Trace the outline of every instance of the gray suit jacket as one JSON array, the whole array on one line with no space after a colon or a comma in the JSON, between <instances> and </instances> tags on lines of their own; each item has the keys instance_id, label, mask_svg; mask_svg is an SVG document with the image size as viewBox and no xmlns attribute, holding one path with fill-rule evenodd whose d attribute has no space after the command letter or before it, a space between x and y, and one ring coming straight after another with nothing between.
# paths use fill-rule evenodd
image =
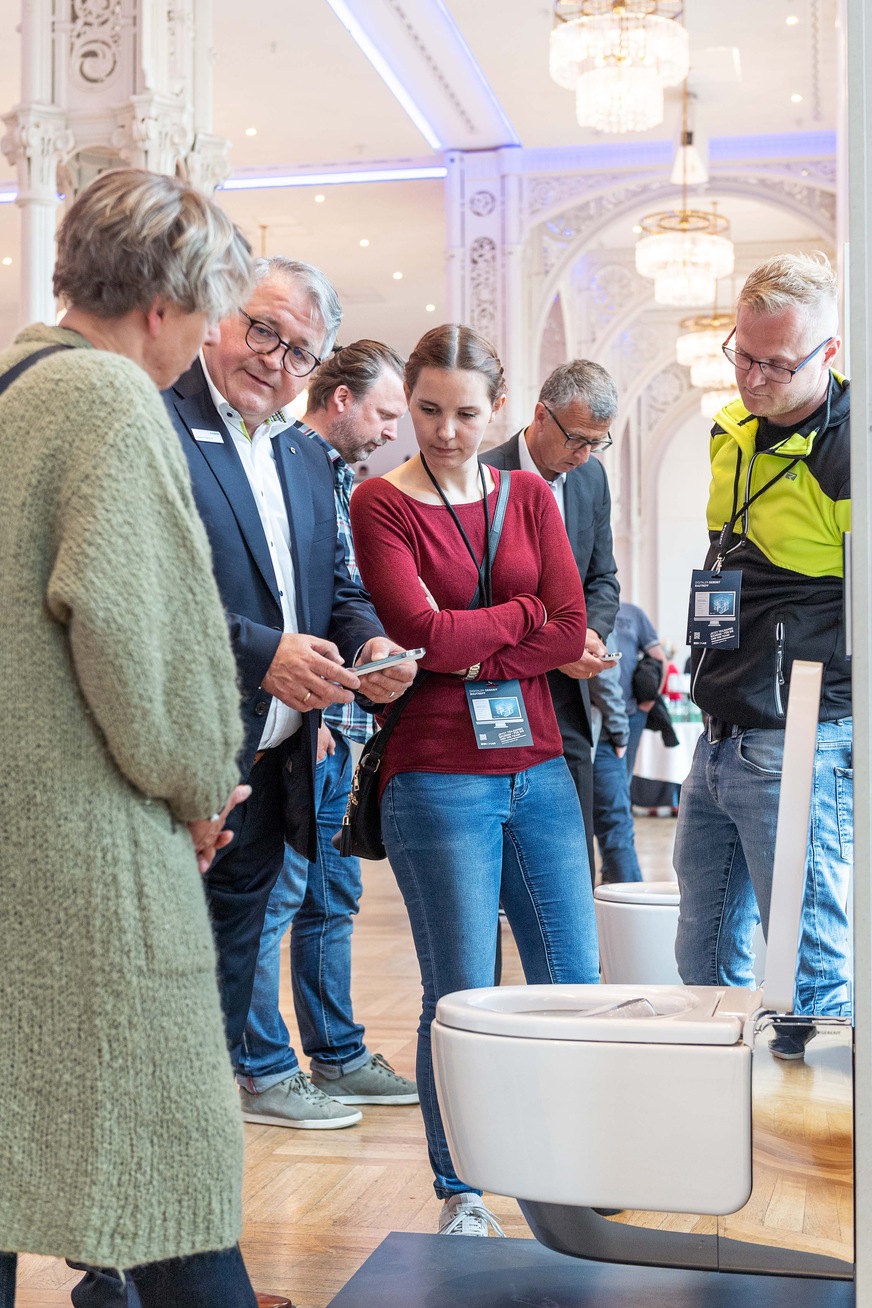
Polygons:
<instances>
[{"instance_id":1,"label":"gray suit jacket","mask_svg":"<svg viewBox=\"0 0 872 1308\"><path fill-rule=\"evenodd\" d=\"M598 459L592 458L567 474L564 490L566 529L584 589L588 623L605 641L612 632L620 600L610 523L611 501L606 473ZM482 455L482 462L501 469L520 470L519 445L524 433L519 432L507 441ZM572 682L578 691L588 732L590 728L590 705L587 682L583 680ZM552 673L551 677L562 677L561 673Z\"/></svg>"}]
</instances>

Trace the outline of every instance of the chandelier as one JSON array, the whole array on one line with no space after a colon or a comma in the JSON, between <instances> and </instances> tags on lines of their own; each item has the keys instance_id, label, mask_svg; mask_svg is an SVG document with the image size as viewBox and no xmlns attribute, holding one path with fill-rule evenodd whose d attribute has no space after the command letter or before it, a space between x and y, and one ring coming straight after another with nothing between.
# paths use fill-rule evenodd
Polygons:
<instances>
[{"instance_id":1,"label":"chandelier","mask_svg":"<svg viewBox=\"0 0 872 1308\"><path fill-rule=\"evenodd\" d=\"M680 326L682 333L676 340L676 356L678 363L690 369L691 385L705 390L716 390L735 389L735 371L723 354L721 348L724 340L735 324L733 315L715 311L682 320Z\"/></svg>"},{"instance_id":2,"label":"chandelier","mask_svg":"<svg viewBox=\"0 0 872 1308\"><path fill-rule=\"evenodd\" d=\"M731 275L734 267L734 246L725 234L729 229L729 221L718 213L716 203L708 210L687 207L688 165L693 159L692 136L687 127L688 89L685 77L682 96L682 143L676 159L676 169L680 169L681 208L647 214L640 222L643 234L635 245L635 264L639 275L654 279L654 298L657 303L673 307L688 307L715 301L718 279ZM671 180L675 181L675 168Z\"/></svg>"},{"instance_id":3,"label":"chandelier","mask_svg":"<svg viewBox=\"0 0 872 1308\"><path fill-rule=\"evenodd\" d=\"M735 386L731 389L719 389L705 392L701 397L700 410L703 416L710 420L714 420L718 412L728 404L740 398L738 391Z\"/></svg>"},{"instance_id":4,"label":"chandelier","mask_svg":"<svg viewBox=\"0 0 872 1308\"><path fill-rule=\"evenodd\" d=\"M678 20L683 13L683 0L555 0L554 12L557 21L550 38L550 76L561 86L576 91L576 113L579 124L604 132L617 133L648 130L664 121L663 88L679 84L686 76L689 64L689 36Z\"/></svg>"}]
</instances>

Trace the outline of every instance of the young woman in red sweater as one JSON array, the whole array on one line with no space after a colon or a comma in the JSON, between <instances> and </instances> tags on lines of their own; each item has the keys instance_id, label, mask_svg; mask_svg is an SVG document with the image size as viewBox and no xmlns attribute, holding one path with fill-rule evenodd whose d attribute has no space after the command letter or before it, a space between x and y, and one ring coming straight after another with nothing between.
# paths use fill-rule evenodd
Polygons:
<instances>
[{"instance_id":1,"label":"young woman in red sweater","mask_svg":"<svg viewBox=\"0 0 872 1308\"><path fill-rule=\"evenodd\" d=\"M476 1192L456 1175L444 1135L431 1069L430 1026L440 995L493 984L500 901L506 910L529 983L597 983L599 975L596 930L583 824L577 796L565 760L545 673L580 656L585 644L585 606L579 575L552 492L544 480L526 472L503 472L478 463L481 438L506 400L502 367L490 344L470 328L450 324L426 333L413 352L405 371L406 392L420 453L392 472L361 484L350 503L358 565L387 632L406 648L425 647L421 665L430 674L406 705L390 740L380 769L383 841L407 907L421 968L424 997L419 1033L417 1080L437 1194L443 1201L440 1232L486 1235L495 1222ZM492 558L487 545L502 477L511 477L500 542Z\"/></svg>"}]
</instances>

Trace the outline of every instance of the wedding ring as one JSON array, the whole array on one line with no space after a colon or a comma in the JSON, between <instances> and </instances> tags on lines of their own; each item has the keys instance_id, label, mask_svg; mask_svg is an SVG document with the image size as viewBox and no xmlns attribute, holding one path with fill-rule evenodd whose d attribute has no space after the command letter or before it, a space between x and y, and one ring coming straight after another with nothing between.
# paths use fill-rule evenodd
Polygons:
<instances>
[{"instance_id":1,"label":"wedding ring","mask_svg":"<svg viewBox=\"0 0 872 1308\"><path fill-rule=\"evenodd\" d=\"M389 698L392 699L395 695L395 691L394 693L393 691L389 693Z\"/></svg>"},{"instance_id":2,"label":"wedding ring","mask_svg":"<svg viewBox=\"0 0 872 1308\"><path fill-rule=\"evenodd\" d=\"M306 703L311 697L312 692L310 691L309 690L303 699L303 703Z\"/></svg>"}]
</instances>

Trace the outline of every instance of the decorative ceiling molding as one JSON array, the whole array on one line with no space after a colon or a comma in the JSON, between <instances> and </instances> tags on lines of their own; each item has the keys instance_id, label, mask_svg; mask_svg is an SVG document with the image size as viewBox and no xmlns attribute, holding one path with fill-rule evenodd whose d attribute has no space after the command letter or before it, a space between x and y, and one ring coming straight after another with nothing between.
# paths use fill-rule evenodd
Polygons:
<instances>
[{"instance_id":1,"label":"decorative ceiling molding","mask_svg":"<svg viewBox=\"0 0 872 1308\"><path fill-rule=\"evenodd\" d=\"M443 0L326 0L330 7L433 149L484 150L520 145L519 139L485 75Z\"/></svg>"}]
</instances>

